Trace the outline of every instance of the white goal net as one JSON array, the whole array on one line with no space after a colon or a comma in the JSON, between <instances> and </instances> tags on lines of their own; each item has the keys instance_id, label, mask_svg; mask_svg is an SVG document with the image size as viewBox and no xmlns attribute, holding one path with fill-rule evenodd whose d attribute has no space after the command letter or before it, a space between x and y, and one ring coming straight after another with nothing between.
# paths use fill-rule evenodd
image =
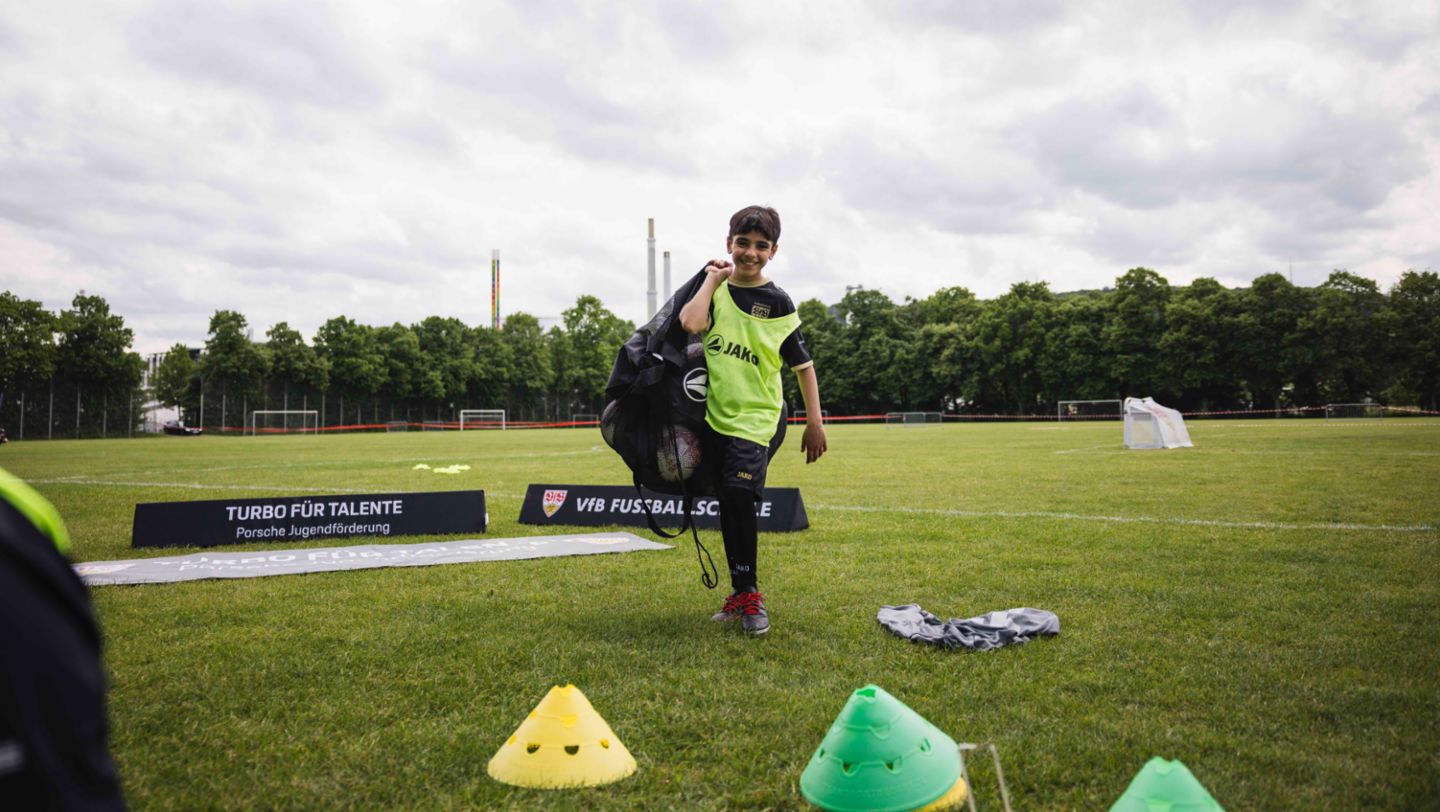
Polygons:
<instances>
[{"instance_id":1,"label":"white goal net","mask_svg":"<svg viewBox=\"0 0 1440 812\"><path fill-rule=\"evenodd\" d=\"M1325 404L1325 419L1379 419L1385 416L1386 409L1384 405L1376 403L1342 403L1338 404Z\"/></svg>"},{"instance_id":2,"label":"white goal net","mask_svg":"<svg viewBox=\"0 0 1440 812\"><path fill-rule=\"evenodd\" d=\"M1057 408L1057 419L1061 421L1072 420L1122 419L1124 415L1122 407L1122 401L1117 399L1106 399L1102 400L1067 400L1059 401Z\"/></svg>"},{"instance_id":3,"label":"white goal net","mask_svg":"<svg viewBox=\"0 0 1440 812\"><path fill-rule=\"evenodd\" d=\"M255 410L250 413L249 430L250 435L297 433L318 433L319 421L317 410Z\"/></svg>"},{"instance_id":4,"label":"white goal net","mask_svg":"<svg viewBox=\"0 0 1440 812\"><path fill-rule=\"evenodd\" d=\"M886 426L917 426L938 425L942 424L942 416L940 412L887 412L886 417Z\"/></svg>"},{"instance_id":5,"label":"white goal net","mask_svg":"<svg viewBox=\"0 0 1440 812\"><path fill-rule=\"evenodd\" d=\"M570 423L570 427L574 428L591 427L599 424L600 415L591 413L576 413L571 415Z\"/></svg>"},{"instance_id":6,"label":"white goal net","mask_svg":"<svg viewBox=\"0 0 1440 812\"><path fill-rule=\"evenodd\" d=\"M467 409L459 411L459 427L461 431L468 429L497 429L504 430L506 426L506 410Z\"/></svg>"}]
</instances>

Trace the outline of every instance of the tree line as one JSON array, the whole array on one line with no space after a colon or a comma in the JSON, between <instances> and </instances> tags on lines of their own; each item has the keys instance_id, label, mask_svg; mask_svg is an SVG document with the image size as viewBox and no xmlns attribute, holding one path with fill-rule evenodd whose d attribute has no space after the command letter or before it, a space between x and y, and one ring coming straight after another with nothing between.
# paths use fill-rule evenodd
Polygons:
<instances>
[{"instance_id":1,"label":"tree line","mask_svg":"<svg viewBox=\"0 0 1440 812\"><path fill-rule=\"evenodd\" d=\"M852 290L833 308L812 300L799 305L806 338L817 363L823 402L835 415L905 410L1014 415L1054 414L1059 401L1147 396L1186 411L1258 409L1368 401L1440 409L1440 279L1435 272L1406 271L1388 292L1373 281L1339 269L1316 287L1298 287L1279 274L1259 275L1248 288L1228 289L1209 277L1176 287L1152 269L1133 268L1118 278L1112 289L1054 294L1046 283L1019 282L997 298L982 301L963 287L944 288L923 299L895 303L877 290Z\"/></svg>"},{"instance_id":2,"label":"tree line","mask_svg":"<svg viewBox=\"0 0 1440 812\"><path fill-rule=\"evenodd\" d=\"M1054 414L1058 401L1147 395L1186 411L1254 410L1366 400L1440 410L1440 275L1407 270L1389 290L1347 271L1335 271L1318 287L1298 287L1279 274L1261 275L1249 287L1229 289L1210 278L1175 287L1153 270L1135 267L1105 290L1054 293L1046 283L1019 282L999 297L983 301L963 287L944 288L925 298L895 302L878 290L854 289L832 306L813 298L798 305L805 336L817 363L825 408L833 414L871 414L897 410L1010 415ZM102 298L81 293L59 314L5 291L0 294L0 423L13 428L18 418L31 420L29 435L89 436L135 426L138 404L148 400L179 407L191 423L239 426L253 409L311 409L324 412L324 425L453 419L461 408L506 408L510 420L561 421L602 410L603 388L616 352L635 327L584 295L548 331L530 314L513 313L498 330L435 315L413 325L368 326L339 315L324 323L310 340L282 321L256 339L244 314L224 309L213 314L200 353L178 344L164 356L145 393L138 390L146 362L131 350L133 332ZM791 377L785 377L791 407L802 404Z\"/></svg>"}]
</instances>

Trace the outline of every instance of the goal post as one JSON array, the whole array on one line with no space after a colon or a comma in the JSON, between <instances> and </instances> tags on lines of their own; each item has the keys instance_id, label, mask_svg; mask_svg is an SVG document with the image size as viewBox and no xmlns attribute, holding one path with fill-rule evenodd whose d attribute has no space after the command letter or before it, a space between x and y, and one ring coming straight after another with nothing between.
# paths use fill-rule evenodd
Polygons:
<instances>
[{"instance_id":1,"label":"goal post","mask_svg":"<svg viewBox=\"0 0 1440 812\"><path fill-rule=\"evenodd\" d=\"M1121 399L1102 399L1100 400L1063 400L1058 402L1057 409L1057 417L1058 421L1071 420L1120 419L1124 417Z\"/></svg>"},{"instance_id":2,"label":"goal post","mask_svg":"<svg viewBox=\"0 0 1440 812\"><path fill-rule=\"evenodd\" d=\"M1334 403L1324 405L1326 420L1337 419L1379 419L1385 417L1386 407L1382 404L1371 402L1367 403Z\"/></svg>"},{"instance_id":3,"label":"goal post","mask_svg":"<svg viewBox=\"0 0 1440 812\"><path fill-rule=\"evenodd\" d=\"M462 432L467 429L506 429L506 411L495 409L466 409L459 412L459 428Z\"/></svg>"},{"instance_id":4,"label":"goal post","mask_svg":"<svg viewBox=\"0 0 1440 812\"><path fill-rule=\"evenodd\" d=\"M592 425L598 425L600 418L599 414L587 413L575 413L571 415L570 424L571 428L591 427Z\"/></svg>"},{"instance_id":5,"label":"goal post","mask_svg":"<svg viewBox=\"0 0 1440 812\"><path fill-rule=\"evenodd\" d=\"M252 410L250 414L249 433L253 436L263 433L269 434L302 433L318 434L319 425L319 410Z\"/></svg>"},{"instance_id":6,"label":"goal post","mask_svg":"<svg viewBox=\"0 0 1440 812\"><path fill-rule=\"evenodd\" d=\"M887 412L886 417L886 426L907 426L912 427L916 426L941 425L943 421L942 414L938 412Z\"/></svg>"}]
</instances>

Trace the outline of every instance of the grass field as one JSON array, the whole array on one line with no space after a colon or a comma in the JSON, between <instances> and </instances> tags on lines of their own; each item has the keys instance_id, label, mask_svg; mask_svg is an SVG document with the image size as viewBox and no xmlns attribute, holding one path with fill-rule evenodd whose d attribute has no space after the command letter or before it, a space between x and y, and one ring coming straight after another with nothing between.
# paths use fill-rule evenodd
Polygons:
<instances>
[{"instance_id":1,"label":"grass field","mask_svg":"<svg viewBox=\"0 0 1440 812\"><path fill-rule=\"evenodd\" d=\"M1440 796L1440 420L1191 422L1194 450L1125 452L1118 423L831 427L831 454L807 468L793 436L771 469L771 485L801 487L813 527L803 533L761 536L761 580L775 628L756 640L708 622L724 595L700 587L693 549L153 586L96 588L94 597L106 636L115 752L134 808L802 809L797 778L851 691L874 681L961 741L996 741L1017 810L1108 808L1151 755L1182 759L1228 810L1437 809ZM307 493L484 488L496 538L544 532L515 522L528 482L624 483L627 472L592 430L529 431L14 443L0 451L0 465L35 483L65 515L81 561L191 552L129 549L134 503ZM576 683L640 762L637 775L605 788L551 792L507 788L485 776L486 761L553 684ZM1024 605L1056 611L1064 629L1057 638L983 654L936 651L891 637L874 620L879 605L911 601L947 618ZM458 477L411 470L415 462L474 466ZM982 802L994 799L989 773L976 771ZM703 536L723 569L718 533Z\"/></svg>"}]
</instances>

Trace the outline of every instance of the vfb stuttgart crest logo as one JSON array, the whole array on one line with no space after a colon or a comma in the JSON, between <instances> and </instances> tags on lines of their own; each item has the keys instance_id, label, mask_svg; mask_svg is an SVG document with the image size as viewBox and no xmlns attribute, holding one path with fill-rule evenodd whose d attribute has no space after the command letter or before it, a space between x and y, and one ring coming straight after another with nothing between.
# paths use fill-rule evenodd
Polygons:
<instances>
[{"instance_id":1,"label":"vfb stuttgart crest logo","mask_svg":"<svg viewBox=\"0 0 1440 812\"><path fill-rule=\"evenodd\" d=\"M546 490L543 495L542 504L543 510L547 518L552 518L564 503L568 494L568 490Z\"/></svg>"}]
</instances>

